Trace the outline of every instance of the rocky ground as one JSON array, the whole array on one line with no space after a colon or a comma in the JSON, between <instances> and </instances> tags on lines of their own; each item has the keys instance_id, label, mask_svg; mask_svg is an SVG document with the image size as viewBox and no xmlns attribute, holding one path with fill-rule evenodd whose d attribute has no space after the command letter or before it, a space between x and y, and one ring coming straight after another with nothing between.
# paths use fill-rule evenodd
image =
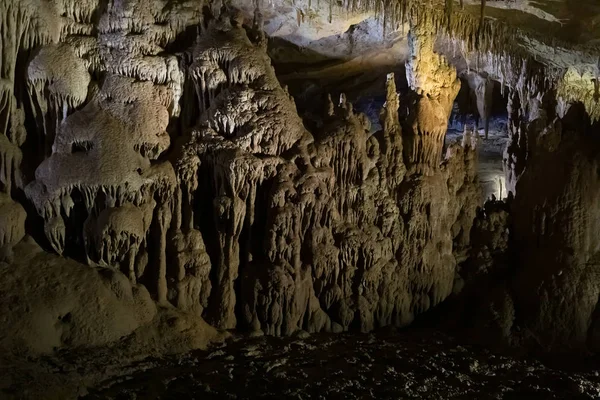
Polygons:
<instances>
[{"instance_id":1,"label":"rocky ground","mask_svg":"<svg viewBox=\"0 0 600 400\"><path fill-rule=\"evenodd\" d=\"M592 367L576 370L559 370L532 359L519 356L502 356L481 348L460 345L457 341L438 333L411 331L407 332L380 332L375 334L299 335L293 338L262 337L238 339L220 348L139 364L139 370L107 380L89 390L86 399L224 399L276 398L311 399L392 399L595 399L600 398L600 373Z\"/></svg>"}]
</instances>

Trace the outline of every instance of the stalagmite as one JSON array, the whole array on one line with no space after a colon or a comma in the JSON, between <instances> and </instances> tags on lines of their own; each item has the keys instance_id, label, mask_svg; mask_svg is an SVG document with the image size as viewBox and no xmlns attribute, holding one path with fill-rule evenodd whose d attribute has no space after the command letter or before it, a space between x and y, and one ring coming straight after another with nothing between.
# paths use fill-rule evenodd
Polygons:
<instances>
[{"instance_id":1,"label":"stalagmite","mask_svg":"<svg viewBox=\"0 0 600 400\"><path fill-rule=\"evenodd\" d=\"M157 296L158 302L162 304L167 304L167 261L166 257L167 239L167 231L169 224L170 226L171 214L169 208L163 205L157 210L157 214L159 230L158 235L159 235L158 258L158 273Z\"/></svg>"},{"instance_id":2,"label":"stalagmite","mask_svg":"<svg viewBox=\"0 0 600 400\"><path fill-rule=\"evenodd\" d=\"M471 93L470 95L476 99L477 112L479 116L478 120L483 120L485 135L485 139L488 139L490 118L492 109L492 104L494 85L493 81L489 77L485 77L475 72L470 72L466 74L466 79ZM476 126L477 130L480 126Z\"/></svg>"},{"instance_id":3,"label":"stalagmite","mask_svg":"<svg viewBox=\"0 0 600 400\"><path fill-rule=\"evenodd\" d=\"M198 315L202 315L203 311L208 305L208 300L212 288L212 284L209 275L211 268L211 264L210 259L206 251L202 235L198 230L192 229L185 233L178 231L170 238L170 243L168 251L169 256L174 258L177 266L176 272L170 276L172 291L170 291L169 301L178 307L184 310L193 312Z\"/></svg>"},{"instance_id":4,"label":"stalagmite","mask_svg":"<svg viewBox=\"0 0 600 400\"><path fill-rule=\"evenodd\" d=\"M382 166L381 179L387 182L388 178L394 178L388 184L393 185L390 187L397 187L404 177L406 170L403 160L402 130L400 126L398 113L399 103L399 99L396 90L395 77L393 73L387 75L386 88L386 102L381 112L380 117L383 126L381 143L381 152L386 156L382 158Z\"/></svg>"}]
</instances>

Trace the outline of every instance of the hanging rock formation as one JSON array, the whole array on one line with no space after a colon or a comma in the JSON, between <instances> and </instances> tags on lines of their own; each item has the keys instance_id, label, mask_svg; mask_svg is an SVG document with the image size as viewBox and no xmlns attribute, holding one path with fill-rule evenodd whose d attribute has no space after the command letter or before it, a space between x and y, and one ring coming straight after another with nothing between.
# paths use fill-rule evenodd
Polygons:
<instances>
[{"instance_id":1,"label":"hanging rock formation","mask_svg":"<svg viewBox=\"0 0 600 400\"><path fill-rule=\"evenodd\" d=\"M484 125L485 137L487 140L489 132L489 127L492 105L494 85L492 80L477 73L471 71L466 74L466 80L468 84L470 95L470 97L475 99L478 116L477 122L482 120ZM479 126L476 127L478 131Z\"/></svg>"}]
</instances>

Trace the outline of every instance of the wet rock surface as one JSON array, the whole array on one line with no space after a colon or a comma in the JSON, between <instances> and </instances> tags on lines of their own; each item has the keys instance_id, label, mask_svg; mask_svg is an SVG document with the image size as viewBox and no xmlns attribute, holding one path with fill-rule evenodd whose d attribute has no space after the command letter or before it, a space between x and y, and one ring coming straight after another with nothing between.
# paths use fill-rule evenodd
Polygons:
<instances>
[{"instance_id":1,"label":"wet rock surface","mask_svg":"<svg viewBox=\"0 0 600 400\"><path fill-rule=\"evenodd\" d=\"M299 334L290 338L265 337L234 339L234 343L203 352L194 352L181 357L160 360L159 365L108 380L90 390L85 399L169 399L228 398L235 399L268 398L321 399L332 398L357 399L382 398L432 399L437 398L476 399L591 399L600 397L600 377L598 371L588 368L587 372L567 371L552 368L534 359L517 356L501 356L482 348L460 345L458 341L436 332L413 330L400 332L379 332L371 334L319 334L315 335Z\"/></svg>"}]
</instances>

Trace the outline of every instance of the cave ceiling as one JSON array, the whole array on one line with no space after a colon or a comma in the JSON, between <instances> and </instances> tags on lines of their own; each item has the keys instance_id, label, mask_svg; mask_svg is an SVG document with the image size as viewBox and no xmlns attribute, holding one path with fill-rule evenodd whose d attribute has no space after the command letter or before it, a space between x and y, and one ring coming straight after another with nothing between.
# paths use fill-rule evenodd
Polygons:
<instances>
[{"instance_id":1,"label":"cave ceiling","mask_svg":"<svg viewBox=\"0 0 600 400\"><path fill-rule=\"evenodd\" d=\"M264 17L265 31L272 39L270 56L275 63L282 81L293 88L301 86L304 91L310 82L331 92L345 91L353 101L360 94L383 90L385 72L396 71L407 61L409 55L407 35L410 24L409 17L428 20L438 34L437 51L447 57L460 73L475 70L498 81L504 86L535 92L555 90L565 102L583 102L593 120L600 117L598 78L600 74L600 4L594 0L486 1L483 8L480 0L469 0L449 2L438 0L424 2L405 0L383 2L343 0L331 3L324 0L249 1L235 0L231 3L241 9L250 17L258 6Z\"/></svg>"}]
</instances>

